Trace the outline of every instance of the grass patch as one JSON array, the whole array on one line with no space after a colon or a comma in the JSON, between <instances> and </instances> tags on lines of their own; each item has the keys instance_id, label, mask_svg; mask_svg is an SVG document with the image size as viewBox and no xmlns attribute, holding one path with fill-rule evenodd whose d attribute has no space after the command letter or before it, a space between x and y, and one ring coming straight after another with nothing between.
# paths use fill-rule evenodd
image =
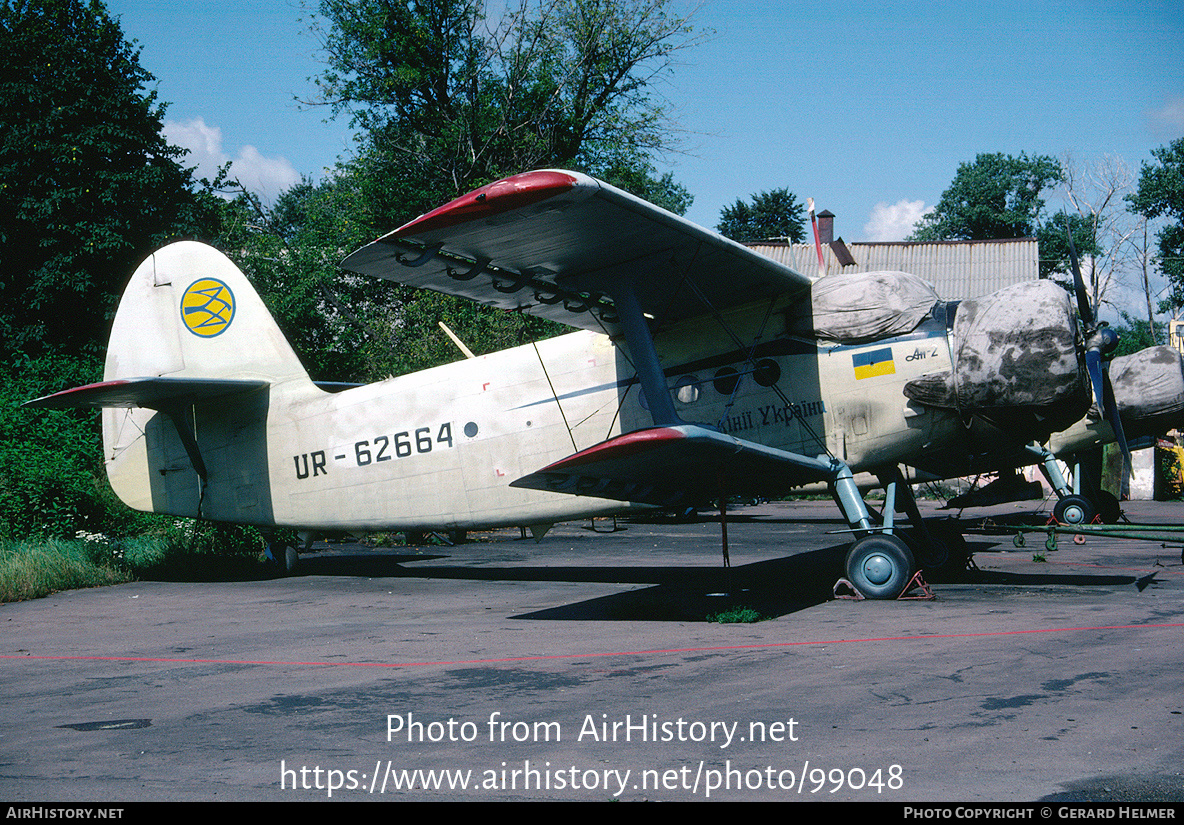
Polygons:
<instances>
[{"instance_id":1,"label":"grass patch","mask_svg":"<svg viewBox=\"0 0 1184 825\"><path fill-rule=\"evenodd\" d=\"M754 623L760 621L762 618L758 611L750 607L738 605L714 614L707 615L707 622L730 623Z\"/></svg>"},{"instance_id":2,"label":"grass patch","mask_svg":"<svg viewBox=\"0 0 1184 825\"><path fill-rule=\"evenodd\" d=\"M43 597L57 591L122 583L132 581L134 577L129 569L111 557L105 558L85 541L50 540L0 541L0 601L9 602Z\"/></svg>"},{"instance_id":3,"label":"grass patch","mask_svg":"<svg viewBox=\"0 0 1184 825\"><path fill-rule=\"evenodd\" d=\"M174 581L235 581L265 579L276 574L263 558L264 541L258 530L181 519L166 524L153 533L126 539L115 539L99 534L80 532L75 539L52 539L0 540L0 601L8 602L39 598L58 591L123 583L139 580Z\"/></svg>"}]
</instances>

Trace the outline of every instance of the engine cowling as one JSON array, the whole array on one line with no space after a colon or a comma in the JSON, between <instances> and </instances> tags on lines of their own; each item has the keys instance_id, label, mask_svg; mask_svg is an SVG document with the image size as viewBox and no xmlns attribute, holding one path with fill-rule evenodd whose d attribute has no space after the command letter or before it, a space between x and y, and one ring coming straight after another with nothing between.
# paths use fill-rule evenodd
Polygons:
<instances>
[{"instance_id":1,"label":"engine cowling","mask_svg":"<svg viewBox=\"0 0 1184 825\"><path fill-rule=\"evenodd\" d=\"M986 296L957 303L951 330L951 370L929 373L905 384L904 395L918 403L985 417L1001 424L1020 425L1041 440L1081 418L1090 405L1088 377L1083 364L1080 338L1070 296L1051 281L1030 281L1010 286Z\"/></svg>"}]
</instances>

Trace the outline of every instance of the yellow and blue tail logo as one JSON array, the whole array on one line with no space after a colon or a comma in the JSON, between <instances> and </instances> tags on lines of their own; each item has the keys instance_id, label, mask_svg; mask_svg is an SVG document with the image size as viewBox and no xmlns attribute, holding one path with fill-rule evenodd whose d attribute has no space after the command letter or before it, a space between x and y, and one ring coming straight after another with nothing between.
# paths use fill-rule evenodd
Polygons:
<instances>
[{"instance_id":1,"label":"yellow and blue tail logo","mask_svg":"<svg viewBox=\"0 0 1184 825\"><path fill-rule=\"evenodd\" d=\"M856 379L861 379L878 376L895 374L895 367L891 347L872 351L852 354L854 372Z\"/></svg>"},{"instance_id":2,"label":"yellow and blue tail logo","mask_svg":"<svg viewBox=\"0 0 1184 825\"><path fill-rule=\"evenodd\" d=\"M232 322L235 311L234 297L229 287L220 280L208 277L197 280L188 287L182 297L180 307L182 320L189 331L198 336L207 338L217 336L226 330Z\"/></svg>"}]
</instances>

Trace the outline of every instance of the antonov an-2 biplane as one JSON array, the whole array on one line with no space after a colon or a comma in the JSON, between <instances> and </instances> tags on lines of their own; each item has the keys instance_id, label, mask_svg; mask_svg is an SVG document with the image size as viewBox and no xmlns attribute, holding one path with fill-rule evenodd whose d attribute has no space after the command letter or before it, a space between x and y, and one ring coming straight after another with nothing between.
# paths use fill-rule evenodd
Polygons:
<instances>
[{"instance_id":1,"label":"antonov an-2 biplane","mask_svg":"<svg viewBox=\"0 0 1184 825\"><path fill-rule=\"evenodd\" d=\"M945 538L923 524L898 467L956 462L975 449L970 421L989 422L988 435L1014 445L1040 444L1084 415L1091 401L1082 339L1068 294L1044 280L957 305L940 301L927 284L901 272L813 279L611 186L575 172L542 170L491 183L415 220L345 258L347 270L550 318L578 329L574 333L335 393L314 384L246 278L222 253L196 242L176 242L151 255L134 273L115 316L103 381L29 402L40 407L102 406L106 467L113 489L132 508L221 521L307 530L460 530L501 526L536 527L643 506L670 508L752 494L768 495L810 482L827 482L855 538L847 557L848 579L867 597L896 598L919 566L941 558ZM868 510L852 478L859 470L877 474L889 493L882 515ZM912 518L914 535L907 544L893 516L898 509Z\"/></svg>"}]
</instances>

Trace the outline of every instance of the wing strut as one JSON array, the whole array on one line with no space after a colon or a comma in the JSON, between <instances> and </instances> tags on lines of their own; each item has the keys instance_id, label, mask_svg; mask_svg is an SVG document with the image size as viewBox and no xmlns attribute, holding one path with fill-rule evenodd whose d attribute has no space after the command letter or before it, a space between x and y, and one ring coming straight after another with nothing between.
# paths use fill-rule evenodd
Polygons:
<instances>
[{"instance_id":1,"label":"wing strut","mask_svg":"<svg viewBox=\"0 0 1184 825\"><path fill-rule=\"evenodd\" d=\"M633 279L627 277L611 280L605 285L614 302L622 328L634 360L634 364L654 422L655 426L672 426L686 423L679 418L675 409L647 322L637 299Z\"/></svg>"}]
</instances>

